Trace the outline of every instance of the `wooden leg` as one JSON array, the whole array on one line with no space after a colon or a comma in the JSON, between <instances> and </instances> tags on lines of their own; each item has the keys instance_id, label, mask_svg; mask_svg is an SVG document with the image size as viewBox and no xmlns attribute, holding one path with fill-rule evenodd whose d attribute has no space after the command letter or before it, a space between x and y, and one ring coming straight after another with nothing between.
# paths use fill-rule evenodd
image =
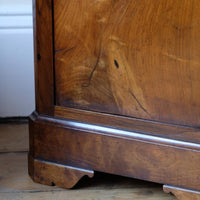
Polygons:
<instances>
[{"instance_id":1,"label":"wooden leg","mask_svg":"<svg viewBox=\"0 0 200 200\"><path fill-rule=\"evenodd\" d=\"M46 161L34 159L33 157L29 155L28 158L29 162L28 171L29 169L29 174L34 181L40 183L53 186L55 185L59 187L66 188L68 189L73 187L82 177L86 175L90 177L93 177L94 172L91 170L87 170L73 167L54 163Z\"/></svg>"},{"instance_id":2,"label":"wooden leg","mask_svg":"<svg viewBox=\"0 0 200 200\"><path fill-rule=\"evenodd\" d=\"M176 196L178 200L200 200L200 192L198 191L191 190L185 189L180 188L172 186L164 185L163 188L164 192L168 193L172 193Z\"/></svg>"}]
</instances>

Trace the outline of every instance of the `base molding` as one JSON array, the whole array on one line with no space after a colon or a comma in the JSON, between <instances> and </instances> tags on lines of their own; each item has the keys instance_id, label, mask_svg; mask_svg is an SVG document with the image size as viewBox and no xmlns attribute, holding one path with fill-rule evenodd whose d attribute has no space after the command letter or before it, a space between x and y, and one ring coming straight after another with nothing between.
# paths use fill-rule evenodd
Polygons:
<instances>
[{"instance_id":1,"label":"base molding","mask_svg":"<svg viewBox=\"0 0 200 200\"><path fill-rule=\"evenodd\" d=\"M60 119L48 116L39 115L35 111L29 119L30 136L29 165L29 173L33 179L37 182L45 184L52 185L52 182L59 187L70 188L74 186L82 176L87 175L92 177L94 171L104 172L154 182L166 185L175 185L180 188L187 188L193 191L200 191L199 177L200 171L200 143L187 140L180 140L176 139L157 136L144 132L139 132L131 130L126 130L113 127L108 127L101 125L97 125L74 121L67 119ZM173 136L173 131L169 133ZM179 133L184 135L184 131Z\"/></svg>"},{"instance_id":2,"label":"base molding","mask_svg":"<svg viewBox=\"0 0 200 200\"><path fill-rule=\"evenodd\" d=\"M56 185L56 186L69 189L75 186L78 181L84 176L86 175L92 178L94 174L94 172L95 171L82 169L55 163L42 160L35 159L29 154L28 156L29 174L31 177L35 182L43 184L52 186Z\"/></svg>"},{"instance_id":3,"label":"base molding","mask_svg":"<svg viewBox=\"0 0 200 200\"><path fill-rule=\"evenodd\" d=\"M177 198L179 200L200 200L200 192L198 191L197 191L186 189L181 188L173 186L165 185L163 187L164 192L169 193L170 193L174 194Z\"/></svg>"}]
</instances>

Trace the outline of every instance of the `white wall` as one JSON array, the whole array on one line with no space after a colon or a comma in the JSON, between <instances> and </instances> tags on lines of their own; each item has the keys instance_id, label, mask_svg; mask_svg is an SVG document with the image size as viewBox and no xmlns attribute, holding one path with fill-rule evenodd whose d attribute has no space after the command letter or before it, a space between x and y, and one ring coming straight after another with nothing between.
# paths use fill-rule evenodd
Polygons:
<instances>
[{"instance_id":1,"label":"white wall","mask_svg":"<svg viewBox=\"0 0 200 200\"><path fill-rule=\"evenodd\" d=\"M34 88L34 78L33 55L33 41L32 18L32 4L31 0L0 0L0 117L23 116L27 116L35 109Z\"/></svg>"}]
</instances>

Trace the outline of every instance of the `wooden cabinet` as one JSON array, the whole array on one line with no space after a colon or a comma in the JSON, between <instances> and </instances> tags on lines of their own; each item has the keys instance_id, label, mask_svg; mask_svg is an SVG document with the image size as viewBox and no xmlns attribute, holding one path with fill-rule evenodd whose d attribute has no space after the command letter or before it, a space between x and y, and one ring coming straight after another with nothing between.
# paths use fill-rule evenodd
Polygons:
<instances>
[{"instance_id":1,"label":"wooden cabinet","mask_svg":"<svg viewBox=\"0 0 200 200\"><path fill-rule=\"evenodd\" d=\"M80 178L85 175L92 177L94 171L101 171L160 183L165 185L165 191L174 193L180 200L193 199L200 199L200 136L200 12L200 2L196 0L151 0L147 1L127 0L101 0L35 0L34 4L35 52L36 105L36 110L30 118L30 136L29 173L36 182L56 185L67 188L73 187Z\"/></svg>"}]
</instances>

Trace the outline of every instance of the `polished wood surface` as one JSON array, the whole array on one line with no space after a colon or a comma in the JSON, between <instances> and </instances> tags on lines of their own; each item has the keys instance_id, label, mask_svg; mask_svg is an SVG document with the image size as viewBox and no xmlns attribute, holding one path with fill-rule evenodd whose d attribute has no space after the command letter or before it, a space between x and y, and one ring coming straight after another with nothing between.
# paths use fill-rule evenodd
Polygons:
<instances>
[{"instance_id":1,"label":"polished wood surface","mask_svg":"<svg viewBox=\"0 0 200 200\"><path fill-rule=\"evenodd\" d=\"M180 200L200 200L200 192L196 191L194 191L186 189L178 188L179 187L167 186L167 185L163 187L165 192L168 193L172 193Z\"/></svg>"},{"instance_id":2,"label":"polished wood surface","mask_svg":"<svg viewBox=\"0 0 200 200\"><path fill-rule=\"evenodd\" d=\"M0 124L0 199L3 200L61 200L94 200L98 199L113 200L130 200L134 199L149 200L175 200L175 197L164 193L161 185L124 177L99 173L95 173L94 178L91 179L86 177L79 182L75 189L71 190L67 190L53 186L55 187L34 183L28 175L27 168L28 134L28 124L6 124ZM6 152L1 148L5 146ZM19 140L23 145L19 146Z\"/></svg>"},{"instance_id":3,"label":"polished wood surface","mask_svg":"<svg viewBox=\"0 0 200 200\"><path fill-rule=\"evenodd\" d=\"M34 159L30 154L28 157L29 166L33 166L29 168L29 174L35 182L36 182L52 186L56 186L70 189L74 187L81 178L86 175L92 178L94 174L94 171L90 170L86 170L65 165L63 165L46 161Z\"/></svg>"},{"instance_id":4,"label":"polished wood surface","mask_svg":"<svg viewBox=\"0 0 200 200\"><path fill-rule=\"evenodd\" d=\"M199 179L198 174L200 174L199 162L200 152L200 145L187 142L182 142L175 140L165 140L143 134L126 133L126 131L98 126L75 122L67 120L56 120L51 118L40 116L35 113L30 117L31 125L31 129L30 133L33 143L30 147L33 158L58 163L69 166L73 166L84 169L98 171L146 180L161 183L172 185L177 185L180 187L189 188L195 190L200 190Z\"/></svg>"},{"instance_id":5,"label":"polished wood surface","mask_svg":"<svg viewBox=\"0 0 200 200\"><path fill-rule=\"evenodd\" d=\"M56 96L56 104L65 107L72 107L89 110L116 114L168 123L186 125L200 127L200 115L199 111L200 103L200 31L199 27L200 23L200 4L199 0L155 0L145 1L127 0L129 1L119 0L115 1L111 0L98 1L88 0L83 1L79 0L74 1L54 0L55 54L55 74Z\"/></svg>"},{"instance_id":6,"label":"polished wood surface","mask_svg":"<svg viewBox=\"0 0 200 200\"><path fill-rule=\"evenodd\" d=\"M41 113L48 115L53 115L54 95L54 81L53 50L53 28L52 23L53 25L53 18L52 7L53 3L52 0L33 0L33 14L34 36L34 51L35 73L35 86L36 106L36 110Z\"/></svg>"},{"instance_id":7,"label":"polished wood surface","mask_svg":"<svg viewBox=\"0 0 200 200\"><path fill-rule=\"evenodd\" d=\"M144 120L134 119L136 118L125 117L103 113L96 112L78 109L55 106L54 115L56 117L64 119L68 119L86 123L90 123L100 125L113 127L118 128L143 134L144 133L153 136L158 136L164 138L175 139L181 141L187 141L192 143L196 143L200 144L200 130L196 128L182 126L178 126L170 124L157 123L155 122Z\"/></svg>"},{"instance_id":8,"label":"polished wood surface","mask_svg":"<svg viewBox=\"0 0 200 200\"><path fill-rule=\"evenodd\" d=\"M199 197L198 192L200 188L199 181L200 167L200 89L200 39L199 34L200 2L196 0L151 0L147 1L127 0L104 0L100 1L92 0L34 0L35 61L36 99L36 112L30 117L29 126L30 131L29 144L29 154L33 161L29 163L29 172L34 172L32 178L41 183L48 184L55 181L60 186L70 188L58 173L62 173L64 177L75 177L78 172L70 169L77 169L110 173L156 182L174 187L183 188L193 192L187 193L187 198ZM184 199L185 190L181 189L174 191L180 200ZM73 183L79 180L79 176L72 180ZM51 182L47 178L51 176Z\"/></svg>"}]
</instances>

